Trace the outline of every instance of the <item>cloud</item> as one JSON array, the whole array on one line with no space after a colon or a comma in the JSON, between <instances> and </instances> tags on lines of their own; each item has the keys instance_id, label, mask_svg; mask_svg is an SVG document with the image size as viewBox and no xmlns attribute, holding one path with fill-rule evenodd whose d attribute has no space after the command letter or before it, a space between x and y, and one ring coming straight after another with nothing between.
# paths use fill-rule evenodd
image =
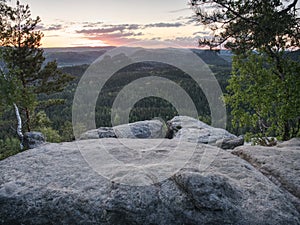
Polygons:
<instances>
[{"instance_id":1,"label":"cloud","mask_svg":"<svg viewBox=\"0 0 300 225\"><path fill-rule=\"evenodd\" d=\"M197 20L195 16L185 16L187 17L180 16L182 17L178 17L176 20L176 21L181 22L181 23L186 25L195 24L195 23Z\"/></svg>"},{"instance_id":2,"label":"cloud","mask_svg":"<svg viewBox=\"0 0 300 225\"><path fill-rule=\"evenodd\" d=\"M188 8L184 8L176 10L169 11L169 13L176 13L185 11L189 11L187 10L191 11L191 9L187 7Z\"/></svg>"},{"instance_id":3,"label":"cloud","mask_svg":"<svg viewBox=\"0 0 300 225\"><path fill-rule=\"evenodd\" d=\"M84 39L91 41L102 41L104 44L117 46L120 45L126 45L130 43L140 41L155 40L159 40L164 41L165 39L161 37L152 37L149 39L145 38L149 34L148 29L155 28L162 28L166 29L171 28L177 28L187 26L191 17L181 17L173 22L163 22L143 24L105 24L99 21L99 24L89 23L82 23L82 28L75 31L77 34L81 34ZM166 40L174 43L184 47L193 47L197 46L198 41L199 37L194 35L203 34L200 36L208 35L205 33L195 32L193 37L176 37Z\"/></svg>"},{"instance_id":4,"label":"cloud","mask_svg":"<svg viewBox=\"0 0 300 225\"><path fill-rule=\"evenodd\" d=\"M35 29L38 30L44 30L45 28L44 24L40 23L42 24L38 24Z\"/></svg>"},{"instance_id":5,"label":"cloud","mask_svg":"<svg viewBox=\"0 0 300 225\"><path fill-rule=\"evenodd\" d=\"M163 39L160 37L155 37L150 39L153 41L159 41Z\"/></svg>"},{"instance_id":6,"label":"cloud","mask_svg":"<svg viewBox=\"0 0 300 225\"><path fill-rule=\"evenodd\" d=\"M77 30L76 33L81 34L90 35L110 33L119 32L123 33L127 31L134 31L141 30L149 28L162 28L179 27L184 26L184 24L179 22L171 23L166 23L160 22L162 23L156 23L143 25L139 24L125 24L113 25L99 24L102 26L98 28L94 28L95 24L85 24L83 28L87 28L91 25L93 25L89 27L92 29L85 29Z\"/></svg>"},{"instance_id":7,"label":"cloud","mask_svg":"<svg viewBox=\"0 0 300 225\"><path fill-rule=\"evenodd\" d=\"M136 42L142 40L137 38L140 36L141 36L145 35L141 32L125 31L119 32L121 31L116 31L118 32L110 32L88 33L84 33L85 37L84 38L89 40L96 41L101 41L106 44L111 45L125 45L132 42Z\"/></svg>"},{"instance_id":8,"label":"cloud","mask_svg":"<svg viewBox=\"0 0 300 225\"><path fill-rule=\"evenodd\" d=\"M121 29L133 30L141 28L141 25L137 24L124 24L112 25L108 25L104 24L103 27L115 27Z\"/></svg>"},{"instance_id":9,"label":"cloud","mask_svg":"<svg viewBox=\"0 0 300 225\"><path fill-rule=\"evenodd\" d=\"M180 27L185 25L179 22L173 23L166 23L160 22L162 23L158 23L148 24L143 27L148 28L154 28L152 27L163 28L176 27Z\"/></svg>"},{"instance_id":10,"label":"cloud","mask_svg":"<svg viewBox=\"0 0 300 225\"><path fill-rule=\"evenodd\" d=\"M210 32L206 31L201 31L193 33L193 35L198 35L198 34L202 36L205 35L209 35Z\"/></svg>"},{"instance_id":11,"label":"cloud","mask_svg":"<svg viewBox=\"0 0 300 225\"><path fill-rule=\"evenodd\" d=\"M45 31L56 31L64 29L64 26L61 24L53 24L47 27L44 26L42 30Z\"/></svg>"},{"instance_id":12,"label":"cloud","mask_svg":"<svg viewBox=\"0 0 300 225\"><path fill-rule=\"evenodd\" d=\"M56 24L46 25L42 23L36 26L36 30L47 31L56 31L61 30L66 28L66 26L62 24Z\"/></svg>"},{"instance_id":13,"label":"cloud","mask_svg":"<svg viewBox=\"0 0 300 225\"><path fill-rule=\"evenodd\" d=\"M142 32L136 33L132 32L129 32L125 33L114 33L104 34L100 34L93 36L95 37L98 38L102 38L109 39L109 38L113 39L125 37L131 37L129 36L135 37L144 35L143 34ZM93 38L93 37L92 35L91 37Z\"/></svg>"},{"instance_id":14,"label":"cloud","mask_svg":"<svg viewBox=\"0 0 300 225\"><path fill-rule=\"evenodd\" d=\"M103 28L91 29L87 29L77 30L76 33L83 34L87 34L87 35L91 34L106 33L112 33L118 31L124 31L119 29L119 28L112 27L110 28Z\"/></svg>"},{"instance_id":15,"label":"cloud","mask_svg":"<svg viewBox=\"0 0 300 225\"><path fill-rule=\"evenodd\" d=\"M119 34L103 34L101 35L89 36L85 37L86 39L94 41L100 41L104 43L112 46L125 45L134 42L136 42L142 40L134 37L136 36L131 36L128 34L124 36L125 35Z\"/></svg>"},{"instance_id":16,"label":"cloud","mask_svg":"<svg viewBox=\"0 0 300 225\"><path fill-rule=\"evenodd\" d=\"M103 22L84 22L82 23L84 28L91 28L96 27L103 24Z\"/></svg>"},{"instance_id":17,"label":"cloud","mask_svg":"<svg viewBox=\"0 0 300 225\"><path fill-rule=\"evenodd\" d=\"M197 37L177 37L173 39L166 39L165 41L171 42L177 44L179 46L183 47L194 48L198 46L198 42L199 38Z\"/></svg>"},{"instance_id":18,"label":"cloud","mask_svg":"<svg viewBox=\"0 0 300 225\"><path fill-rule=\"evenodd\" d=\"M102 26L102 28L91 29L87 29L77 30L76 32L80 34L90 34L107 33L111 33L119 31L119 32L123 32L126 30L136 30L141 28L141 26L137 24L123 24L119 25L106 25Z\"/></svg>"},{"instance_id":19,"label":"cloud","mask_svg":"<svg viewBox=\"0 0 300 225\"><path fill-rule=\"evenodd\" d=\"M48 38L53 38L60 37L60 35L47 35Z\"/></svg>"},{"instance_id":20,"label":"cloud","mask_svg":"<svg viewBox=\"0 0 300 225\"><path fill-rule=\"evenodd\" d=\"M63 25L59 24L53 24L44 30L48 31L52 31L61 30L64 28Z\"/></svg>"}]
</instances>

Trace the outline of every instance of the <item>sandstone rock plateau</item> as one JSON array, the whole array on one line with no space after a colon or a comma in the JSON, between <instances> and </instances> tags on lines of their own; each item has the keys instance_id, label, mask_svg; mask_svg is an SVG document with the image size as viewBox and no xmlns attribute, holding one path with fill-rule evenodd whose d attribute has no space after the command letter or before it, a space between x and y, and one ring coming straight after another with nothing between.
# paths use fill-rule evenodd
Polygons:
<instances>
[{"instance_id":1,"label":"sandstone rock plateau","mask_svg":"<svg viewBox=\"0 0 300 225\"><path fill-rule=\"evenodd\" d=\"M232 154L214 146L164 139L110 139L83 140L78 142L55 144L47 144L0 161L0 224L105 224L119 225L149 224L179 225L186 224L234 224L245 225L268 224L272 225L287 224L300 224L299 195L300 152L298 147L262 148L243 146L234 150Z\"/></svg>"}]
</instances>

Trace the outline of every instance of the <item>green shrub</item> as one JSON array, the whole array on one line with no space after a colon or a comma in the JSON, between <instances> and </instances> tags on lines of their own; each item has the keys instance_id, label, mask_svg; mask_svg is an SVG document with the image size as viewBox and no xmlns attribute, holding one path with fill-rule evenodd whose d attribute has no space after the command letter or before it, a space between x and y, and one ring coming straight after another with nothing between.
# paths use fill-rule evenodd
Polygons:
<instances>
[{"instance_id":1,"label":"green shrub","mask_svg":"<svg viewBox=\"0 0 300 225\"><path fill-rule=\"evenodd\" d=\"M8 157L16 154L20 152L20 141L16 138L7 138L5 139L0 139L0 160L4 159Z\"/></svg>"},{"instance_id":2,"label":"green shrub","mask_svg":"<svg viewBox=\"0 0 300 225\"><path fill-rule=\"evenodd\" d=\"M57 143L61 142L61 138L58 132L59 131L57 131L50 127L42 127L44 128L40 128L38 131L44 134L45 138L47 142L56 143Z\"/></svg>"}]
</instances>

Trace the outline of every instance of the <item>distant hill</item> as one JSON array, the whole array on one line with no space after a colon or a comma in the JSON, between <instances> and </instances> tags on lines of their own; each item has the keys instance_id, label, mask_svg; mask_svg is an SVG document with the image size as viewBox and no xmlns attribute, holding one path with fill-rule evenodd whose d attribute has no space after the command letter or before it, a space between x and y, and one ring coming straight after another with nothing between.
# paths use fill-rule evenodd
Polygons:
<instances>
[{"instance_id":1,"label":"distant hill","mask_svg":"<svg viewBox=\"0 0 300 225\"><path fill-rule=\"evenodd\" d=\"M45 49L46 62L56 60L59 66L59 67L72 66L76 66L86 64L90 64L95 61L95 60L106 52L114 48L115 47L101 47L97 48L87 47L83 47L81 48L53 48ZM204 62L210 65L225 66L230 65L232 55L230 51L222 51L218 53L214 51L197 49L191 49L194 53L198 55Z\"/></svg>"},{"instance_id":2,"label":"distant hill","mask_svg":"<svg viewBox=\"0 0 300 225\"><path fill-rule=\"evenodd\" d=\"M45 53L62 52L84 52L95 51L110 50L116 47L112 46L107 46L105 47L69 47L53 48L44 48Z\"/></svg>"},{"instance_id":3,"label":"distant hill","mask_svg":"<svg viewBox=\"0 0 300 225\"><path fill-rule=\"evenodd\" d=\"M231 63L231 59L232 55L230 51L222 51L220 52L208 50L194 49L191 50L196 54L206 63L210 65L221 66L229 66Z\"/></svg>"},{"instance_id":4,"label":"distant hill","mask_svg":"<svg viewBox=\"0 0 300 225\"><path fill-rule=\"evenodd\" d=\"M62 67L69 66L73 66L85 64L90 64L107 51L105 50L99 50L101 51L97 51L77 52L72 52L74 51L68 52L54 52L46 53L45 56L46 58L45 63L56 60L59 66Z\"/></svg>"},{"instance_id":5,"label":"distant hill","mask_svg":"<svg viewBox=\"0 0 300 225\"><path fill-rule=\"evenodd\" d=\"M80 47L58 48L46 48L44 49L45 55L46 58L45 63L56 60L58 64L59 67L74 66L86 64L90 64L96 60L99 57L105 53L105 52L114 48L116 48L112 46L107 46L109 47Z\"/></svg>"}]
</instances>

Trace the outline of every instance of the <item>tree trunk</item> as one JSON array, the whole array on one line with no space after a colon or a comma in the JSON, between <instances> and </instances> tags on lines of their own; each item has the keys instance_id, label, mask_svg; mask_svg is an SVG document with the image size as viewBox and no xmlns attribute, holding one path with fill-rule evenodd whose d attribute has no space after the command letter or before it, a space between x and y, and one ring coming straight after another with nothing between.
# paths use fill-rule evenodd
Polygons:
<instances>
[{"instance_id":1,"label":"tree trunk","mask_svg":"<svg viewBox=\"0 0 300 225\"><path fill-rule=\"evenodd\" d=\"M15 110L15 112L17 120L18 125L17 126L17 134L19 138L20 142L20 147L22 151L24 147L23 146L23 139L24 137L22 131L22 120L20 115L19 110L16 104L14 103L13 103Z\"/></svg>"},{"instance_id":2,"label":"tree trunk","mask_svg":"<svg viewBox=\"0 0 300 225\"><path fill-rule=\"evenodd\" d=\"M283 141L285 141L289 140L290 136L290 129L289 122L287 121L285 122L284 123L284 130L283 137Z\"/></svg>"},{"instance_id":3,"label":"tree trunk","mask_svg":"<svg viewBox=\"0 0 300 225\"><path fill-rule=\"evenodd\" d=\"M26 119L27 131L30 132L31 131L30 122L31 122L30 119L30 113L28 109L29 108L25 108Z\"/></svg>"}]
</instances>

